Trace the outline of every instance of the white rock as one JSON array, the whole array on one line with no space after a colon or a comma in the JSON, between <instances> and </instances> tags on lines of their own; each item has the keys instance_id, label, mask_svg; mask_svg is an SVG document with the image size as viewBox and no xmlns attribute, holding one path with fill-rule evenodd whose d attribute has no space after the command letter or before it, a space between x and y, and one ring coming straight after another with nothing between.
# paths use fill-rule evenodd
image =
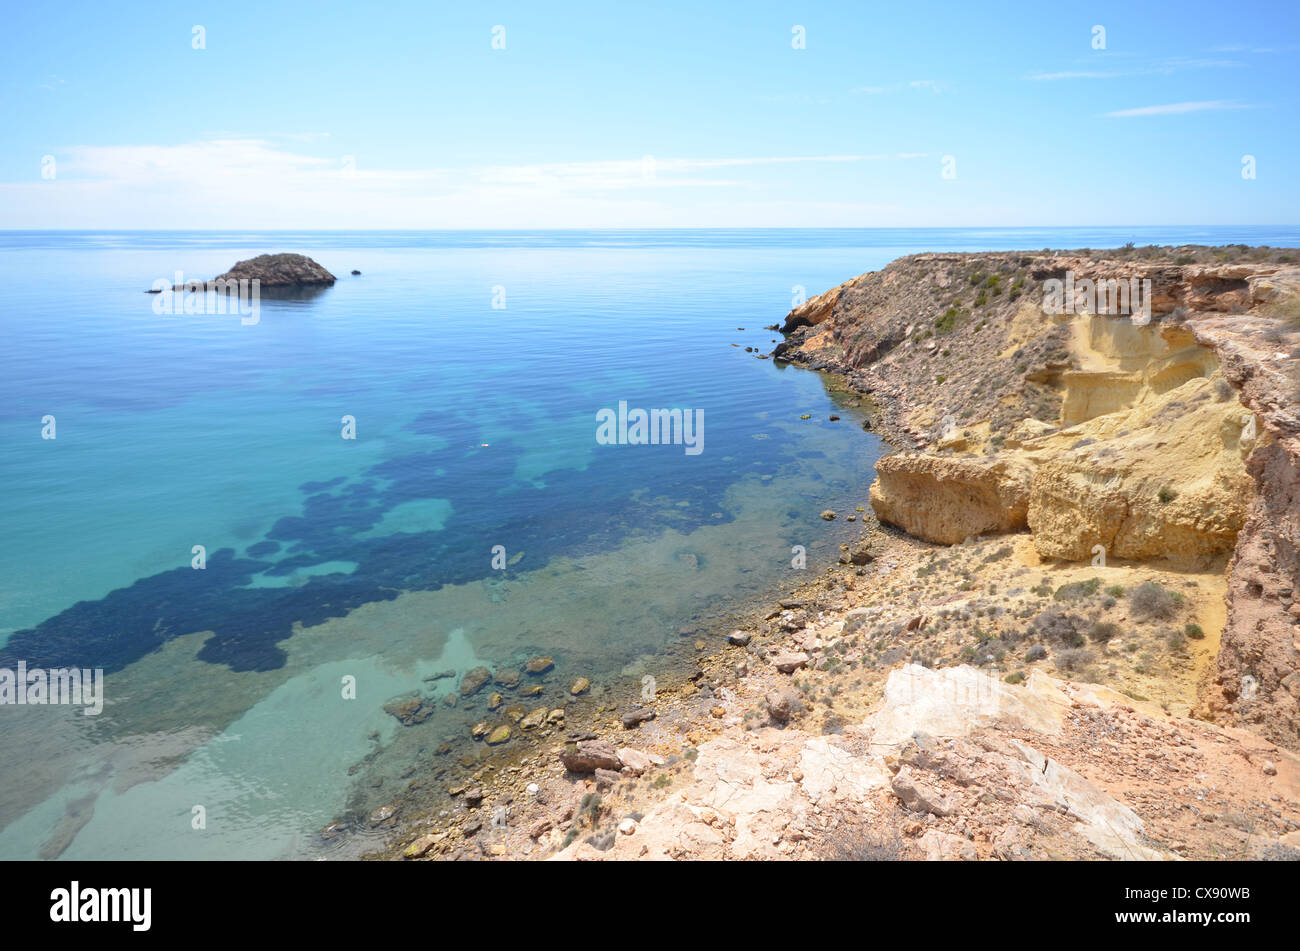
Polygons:
<instances>
[{"instance_id":1,"label":"white rock","mask_svg":"<svg viewBox=\"0 0 1300 951\"><path fill-rule=\"evenodd\" d=\"M628 770L634 775L640 775L653 766L651 758L643 752L629 748L622 748L617 751L618 759L624 768Z\"/></svg>"}]
</instances>

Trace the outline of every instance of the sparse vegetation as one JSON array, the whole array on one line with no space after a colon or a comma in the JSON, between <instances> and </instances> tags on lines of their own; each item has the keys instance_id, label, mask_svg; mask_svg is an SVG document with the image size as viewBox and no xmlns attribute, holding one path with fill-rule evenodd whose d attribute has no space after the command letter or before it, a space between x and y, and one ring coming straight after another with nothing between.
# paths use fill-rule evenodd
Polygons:
<instances>
[{"instance_id":1,"label":"sparse vegetation","mask_svg":"<svg viewBox=\"0 0 1300 951\"><path fill-rule=\"evenodd\" d=\"M1059 652L1056 657L1056 664L1059 669L1071 672L1075 672L1083 669L1095 662L1095 656L1090 650L1079 648L1072 648Z\"/></svg>"},{"instance_id":2,"label":"sparse vegetation","mask_svg":"<svg viewBox=\"0 0 1300 951\"><path fill-rule=\"evenodd\" d=\"M1086 581L1069 583L1061 586L1054 592L1054 600L1077 600L1095 595L1099 590L1101 582L1099 578L1093 578Z\"/></svg>"},{"instance_id":3,"label":"sparse vegetation","mask_svg":"<svg viewBox=\"0 0 1300 951\"><path fill-rule=\"evenodd\" d=\"M1148 581L1134 589L1128 594L1130 609L1136 619L1143 620L1162 620L1171 618L1176 612L1181 601L1181 596L1169 591L1157 582Z\"/></svg>"},{"instance_id":4,"label":"sparse vegetation","mask_svg":"<svg viewBox=\"0 0 1300 951\"><path fill-rule=\"evenodd\" d=\"M879 831L874 831L864 825L854 826L838 831L826 841L822 857L828 861L902 861L905 846L901 833L893 824Z\"/></svg>"}]
</instances>

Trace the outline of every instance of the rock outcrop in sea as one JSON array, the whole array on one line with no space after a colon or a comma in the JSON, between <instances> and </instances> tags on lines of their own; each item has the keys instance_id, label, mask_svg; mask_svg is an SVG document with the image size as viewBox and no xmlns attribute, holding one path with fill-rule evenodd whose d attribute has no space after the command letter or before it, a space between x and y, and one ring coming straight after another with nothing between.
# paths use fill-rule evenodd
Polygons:
<instances>
[{"instance_id":1,"label":"rock outcrop in sea","mask_svg":"<svg viewBox=\"0 0 1300 951\"><path fill-rule=\"evenodd\" d=\"M238 283L243 280L258 281L261 288L285 288L333 285L336 277L311 258L304 255L293 253L265 254L236 263L230 270L206 283L206 287L210 289Z\"/></svg>"}]
</instances>

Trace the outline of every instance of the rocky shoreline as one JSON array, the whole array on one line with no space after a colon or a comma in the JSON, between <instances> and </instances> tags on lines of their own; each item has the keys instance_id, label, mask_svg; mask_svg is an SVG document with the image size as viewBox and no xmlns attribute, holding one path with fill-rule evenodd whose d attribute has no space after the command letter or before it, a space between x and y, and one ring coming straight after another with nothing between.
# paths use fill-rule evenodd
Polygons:
<instances>
[{"instance_id":1,"label":"rocky shoreline","mask_svg":"<svg viewBox=\"0 0 1300 951\"><path fill-rule=\"evenodd\" d=\"M1300 856L1300 759L1296 755L1296 525L1296 364L1298 271L1276 250L1178 248L1044 254L917 255L848 282L790 312L774 358L836 375L875 406L870 428L897 451L881 461L857 541L847 543L839 563L723 629L685 632L651 698L542 711L542 744L484 764L456 789L454 808L402 817L381 857L409 859L636 858L1276 858ZM1153 280L1155 326L1136 330L1094 317L1052 321L1041 314L1041 282L1065 271ZM1124 516L1111 527L1095 488L1078 493L1071 480L1108 466ZM1264 438L1246 443L1229 425L1234 392L1258 417ZM1179 452L1213 439L1223 448L1179 462ZM1106 539L1110 558L1093 559L1090 532ZM1269 681L1243 697L1254 671ZM1254 480L1249 506L1231 506Z\"/></svg>"}]
</instances>

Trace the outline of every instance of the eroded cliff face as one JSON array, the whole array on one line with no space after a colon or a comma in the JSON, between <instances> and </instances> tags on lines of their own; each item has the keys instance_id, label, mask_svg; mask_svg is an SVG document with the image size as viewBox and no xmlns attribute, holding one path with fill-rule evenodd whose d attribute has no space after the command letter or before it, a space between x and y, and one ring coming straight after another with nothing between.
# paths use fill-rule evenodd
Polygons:
<instances>
[{"instance_id":1,"label":"eroded cliff face","mask_svg":"<svg viewBox=\"0 0 1300 951\"><path fill-rule=\"evenodd\" d=\"M969 537L1028 529L1043 559L1157 561L1186 570L1217 571L1229 552L1227 616L1216 667L1204 685L1201 716L1247 724L1277 742L1300 748L1300 603L1295 600L1300 571L1300 270L1278 253L1201 251L1188 255L1192 264L1075 253L1056 255L919 255L894 262L881 272L863 275L809 302L786 319L787 338L774 356L848 374L850 383L885 398L885 431L920 448L881 459L869 499L878 518L926 541L953 545ZM1118 314L1043 312L1044 282L1134 281L1149 311L1132 302ZM1227 253L1257 261L1207 260Z\"/></svg>"}]
</instances>

